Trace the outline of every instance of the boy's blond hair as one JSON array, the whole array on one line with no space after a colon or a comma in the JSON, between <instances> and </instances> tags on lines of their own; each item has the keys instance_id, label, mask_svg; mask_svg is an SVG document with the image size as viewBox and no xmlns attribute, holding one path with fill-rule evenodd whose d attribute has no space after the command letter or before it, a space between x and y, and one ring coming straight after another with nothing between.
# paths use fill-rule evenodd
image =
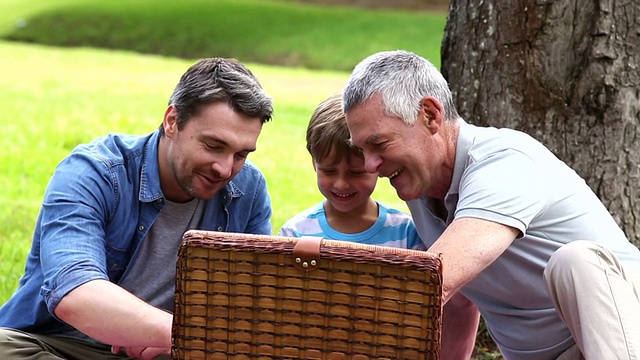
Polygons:
<instances>
[{"instance_id":1,"label":"boy's blond hair","mask_svg":"<svg viewBox=\"0 0 640 360\"><path fill-rule=\"evenodd\" d=\"M350 144L350 136L346 121L345 116L342 110L342 100L341 93L335 93L318 105L311 117L306 133L307 149L315 162L321 162L330 158L334 164L341 161L345 156L349 157L353 155L363 158L361 152Z\"/></svg>"}]
</instances>

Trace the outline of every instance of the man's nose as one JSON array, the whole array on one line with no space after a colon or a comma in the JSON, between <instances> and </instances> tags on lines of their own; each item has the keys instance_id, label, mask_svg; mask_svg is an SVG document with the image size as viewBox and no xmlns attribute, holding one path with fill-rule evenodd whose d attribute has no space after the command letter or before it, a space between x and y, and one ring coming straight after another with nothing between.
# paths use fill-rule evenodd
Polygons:
<instances>
[{"instance_id":1,"label":"man's nose","mask_svg":"<svg viewBox=\"0 0 640 360\"><path fill-rule=\"evenodd\" d=\"M383 161L381 156L373 154L369 152L364 152L365 166L365 170L370 173L378 173L379 168Z\"/></svg>"},{"instance_id":2,"label":"man's nose","mask_svg":"<svg viewBox=\"0 0 640 360\"><path fill-rule=\"evenodd\" d=\"M234 159L233 155L225 155L217 158L212 165L212 169L222 178L228 178L231 176L233 167L233 159Z\"/></svg>"}]
</instances>

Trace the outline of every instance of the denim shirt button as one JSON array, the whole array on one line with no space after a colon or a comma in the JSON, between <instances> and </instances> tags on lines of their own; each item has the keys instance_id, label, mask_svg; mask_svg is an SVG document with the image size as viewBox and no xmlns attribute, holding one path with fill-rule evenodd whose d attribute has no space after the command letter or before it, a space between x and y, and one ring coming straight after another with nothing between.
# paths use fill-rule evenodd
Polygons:
<instances>
[{"instance_id":1,"label":"denim shirt button","mask_svg":"<svg viewBox=\"0 0 640 360\"><path fill-rule=\"evenodd\" d=\"M217 229L217 231L222 231L225 229L221 226L218 226Z\"/></svg>"},{"instance_id":2,"label":"denim shirt button","mask_svg":"<svg viewBox=\"0 0 640 360\"><path fill-rule=\"evenodd\" d=\"M145 229L144 225L139 225L138 228L139 231L143 231Z\"/></svg>"}]
</instances>

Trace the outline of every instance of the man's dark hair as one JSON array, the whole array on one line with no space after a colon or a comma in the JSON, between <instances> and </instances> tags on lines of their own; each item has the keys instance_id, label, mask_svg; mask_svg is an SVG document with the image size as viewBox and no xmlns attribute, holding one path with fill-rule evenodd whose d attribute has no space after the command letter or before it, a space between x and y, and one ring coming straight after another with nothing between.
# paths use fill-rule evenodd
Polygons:
<instances>
[{"instance_id":1,"label":"man's dark hair","mask_svg":"<svg viewBox=\"0 0 640 360\"><path fill-rule=\"evenodd\" d=\"M249 69L235 59L229 58L210 58L201 60L190 67L182 76L169 100L169 105L174 105L177 111L177 126L180 130L189 120L193 116L198 114L202 106L220 101L226 102L236 111L252 117L260 118L263 123L271 119L273 112L272 100L263 89L257 79ZM164 133L162 124L159 132Z\"/></svg>"}]
</instances>

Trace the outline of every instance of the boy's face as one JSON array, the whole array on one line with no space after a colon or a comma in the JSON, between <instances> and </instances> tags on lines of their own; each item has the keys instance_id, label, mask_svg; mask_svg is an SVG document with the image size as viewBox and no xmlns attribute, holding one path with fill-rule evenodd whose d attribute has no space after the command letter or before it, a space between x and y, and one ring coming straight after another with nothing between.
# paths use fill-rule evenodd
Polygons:
<instances>
[{"instance_id":1,"label":"boy's face","mask_svg":"<svg viewBox=\"0 0 640 360\"><path fill-rule=\"evenodd\" d=\"M364 167L365 163L363 158L350 154L342 157L340 161L336 163L334 158L330 156L322 161L314 161L315 168L317 175L318 188L333 208L340 212L350 212L358 209L366 205L371 195L375 188L377 180L377 174L372 174L367 172Z\"/></svg>"}]
</instances>

